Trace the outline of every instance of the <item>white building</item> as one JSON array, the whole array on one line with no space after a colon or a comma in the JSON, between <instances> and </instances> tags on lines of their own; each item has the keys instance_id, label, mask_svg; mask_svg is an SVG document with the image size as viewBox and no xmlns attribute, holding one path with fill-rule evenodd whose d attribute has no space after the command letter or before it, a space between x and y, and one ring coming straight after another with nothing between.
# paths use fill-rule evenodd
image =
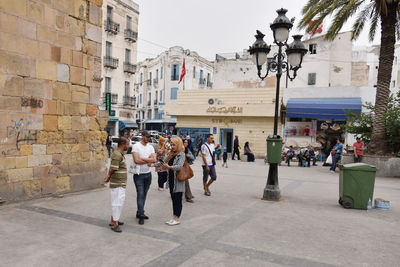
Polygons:
<instances>
[{"instance_id":1,"label":"white building","mask_svg":"<svg viewBox=\"0 0 400 267\"><path fill-rule=\"evenodd\" d=\"M104 101L102 108L106 109L106 93L111 93L111 103L110 118L107 128L114 136L137 127L135 109L136 104L133 92L134 82L134 75L136 71L138 26L139 6L131 0L103 0L103 6L104 30L102 36L102 52L103 58L102 75L103 79L102 84L102 93Z\"/></svg>"},{"instance_id":2,"label":"white building","mask_svg":"<svg viewBox=\"0 0 400 267\"><path fill-rule=\"evenodd\" d=\"M137 111L136 119L141 122L141 128L149 130L172 131L176 124L176 117L170 116L164 112L165 105L176 103L178 90L209 89L213 87L213 63L200 56L195 52L175 45L155 58L147 59L142 62L138 63L138 69L136 75L135 94L137 101L136 105ZM185 59L186 74L182 82L178 84L181 75L183 62Z\"/></svg>"}]
</instances>

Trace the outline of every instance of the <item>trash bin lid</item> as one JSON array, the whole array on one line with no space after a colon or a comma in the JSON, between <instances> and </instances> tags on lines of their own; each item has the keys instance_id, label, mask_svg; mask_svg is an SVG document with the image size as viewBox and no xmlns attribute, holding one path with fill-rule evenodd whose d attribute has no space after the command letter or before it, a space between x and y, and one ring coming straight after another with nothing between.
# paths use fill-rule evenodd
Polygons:
<instances>
[{"instance_id":1,"label":"trash bin lid","mask_svg":"<svg viewBox=\"0 0 400 267\"><path fill-rule=\"evenodd\" d=\"M282 139L282 137L278 135L275 136L271 135L267 137L267 141L281 141Z\"/></svg>"},{"instance_id":2,"label":"trash bin lid","mask_svg":"<svg viewBox=\"0 0 400 267\"><path fill-rule=\"evenodd\" d=\"M375 166L364 163L353 163L349 164L339 165L340 170L341 169L352 170L369 171L375 171L378 169Z\"/></svg>"}]
</instances>

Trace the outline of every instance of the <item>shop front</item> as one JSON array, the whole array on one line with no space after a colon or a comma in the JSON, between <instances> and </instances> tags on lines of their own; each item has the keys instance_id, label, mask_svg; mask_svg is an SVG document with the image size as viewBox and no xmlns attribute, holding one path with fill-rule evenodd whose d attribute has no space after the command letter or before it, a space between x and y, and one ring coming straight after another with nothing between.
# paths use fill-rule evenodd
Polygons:
<instances>
[{"instance_id":1,"label":"shop front","mask_svg":"<svg viewBox=\"0 0 400 267\"><path fill-rule=\"evenodd\" d=\"M348 142L352 143L352 139L347 141L348 137L343 130L343 127L346 123L346 112L350 110L357 113L361 112L362 103L360 98L298 98L294 99L289 99L287 103L286 120L283 132L284 140L287 146L291 145L299 148L308 146L317 147L326 155L328 154L339 138Z\"/></svg>"},{"instance_id":2,"label":"shop front","mask_svg":"<svg viewBox=\"0 0 400 267\"><path fill-rule=\"evenodd\" d=\"M236 135L239 137L239 142L243 152L244 143L249 141L250 147L256 157L260 158L264 157L266 150L266 138L273 133L274 99L275 90L271 88L265 88L259 89L251 88L253 89L215 90L190 90L178 92L178 100L176 104L168 105L165 108L168 115L177 116L177 124L178 134L189 135L194 143L198 142L197 141L200 134L204 140L206 134L211 133L214 135L215 144L221 144L222 147L226 147L230 154L233 150L233 141Z\"/></svg>"}]
</instances>

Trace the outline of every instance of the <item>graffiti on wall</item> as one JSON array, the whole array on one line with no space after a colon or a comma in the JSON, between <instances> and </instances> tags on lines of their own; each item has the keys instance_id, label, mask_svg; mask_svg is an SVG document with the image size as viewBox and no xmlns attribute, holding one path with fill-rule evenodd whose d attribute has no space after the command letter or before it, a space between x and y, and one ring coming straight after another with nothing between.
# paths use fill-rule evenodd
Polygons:
<instances>
[{"instance_id":1,"label":"graffiti on wall","mask_svg":"<svg viewBox=\"0 0 400 267\"><path fill-rule=\"evenodd\" d=\"M29 129L32 124L33 124L32 120L30 120L25 118L21 118L18 120L11 120L9 124L9 125L6 126L6 134L5 138L1 139L1 143L7 143L12 141L14 145L14 140L17 150L20 150L20 145L23 144L31 144L36 142L37 140L37 132L38 131ZM4 155L4 150L3 153Z\"/></svg>"},{"instance_id":2,"label":"graffiti on wall","mask_svg":"<svg viewBox=\"0 0 400 267\"><path fill-rule=\"evenodd\" d=\"M21 106L24 107L41 108L43 107L43 101L41 99L37 99L32 97L31 98L27 97L23 97L22 99L21 97Z\"/></svg>"}]
</instances>

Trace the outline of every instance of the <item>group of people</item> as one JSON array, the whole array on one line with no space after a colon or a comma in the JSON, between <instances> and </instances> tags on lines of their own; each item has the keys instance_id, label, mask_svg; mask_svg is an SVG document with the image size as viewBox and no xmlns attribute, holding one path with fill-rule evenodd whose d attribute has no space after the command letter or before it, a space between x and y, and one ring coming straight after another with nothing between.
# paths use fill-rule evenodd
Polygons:
<instances>
[{"instance_id":1,"label":"group of people","mask_svg":"<svg viewBox=\"0 0 400 267\"><path fill-rule=\"evenodd\" d=\"M290 146L288 151L286 153L286 159L285 161L289 167L291 162L291 161L296 155L296 157L298 161L298 166L303 167L310 167L311 165L311 159L313 162L313 166L317 166L316 161L317 163L318 149L316 148L311 148L313 147L305 148L301 149L297 155L296 154L293 148L293 146Z\"/></svg>"},{"instance_id":2,"label":"group of people","mask_svg":"<svg viewBox=\"0 0 400 267\"><path fill-rule=\"evenodd\" d=\"M150 135L147 131L143 131L141 141L135 144L132 149L133 163L128 171L133 174L133 180L136 188L137 198L137 209L136 216L139 224L143 225L145 220L149 219L144 210L148 191L150 187L152 179L151 168L155 167L158 174L158 184L160 192L164 190L164 184L167 182L172 201L173 213L172 219L165 223L169 225L179 225L182 212L182 205L183 193L189 202L193 202L188 180L184 181L177 180L178 174L186 161L190 164L194 160L194 156L192 152L189 148L189 141L176 137L169 140L167 145L165 138L160 138L157 151L149 143L150 139ZM128 172L126 160L124 153L129 147L129 140L124 137L120 137L117 142L118 147L111 156L111 162L108 174L103 181L110 184L111 208L111 220L109 225L114 232L122 232L121 227L124 223L120 221L120 217L125 200L125 196ZM203 164L203 183L204 193L207 197L211 195L210 187L217 177L215 167L215 160L214 156L215 148L213 144L214 138L212 134L208 134L206 143L202 144L201 149Z\"/></svg>"}]
</instances>

